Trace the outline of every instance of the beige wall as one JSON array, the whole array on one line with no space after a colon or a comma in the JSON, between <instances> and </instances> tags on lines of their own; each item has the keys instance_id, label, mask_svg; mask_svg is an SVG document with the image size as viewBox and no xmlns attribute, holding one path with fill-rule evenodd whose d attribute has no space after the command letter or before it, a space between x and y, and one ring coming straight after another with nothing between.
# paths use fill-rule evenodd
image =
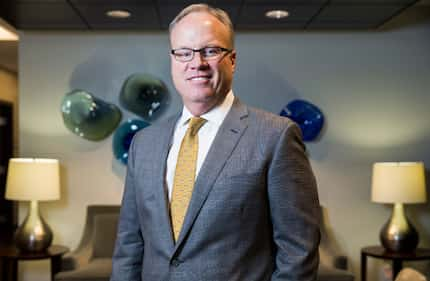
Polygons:
<instances>
[{"instance_id":1,"label":"beige wall","mask_svg":"<svg viewBox=\"0 0 430 281\"><path fill-rule=\"evenodd\" d=\"M14 148L14 155L18 155L18 116L19 118L18 109L18 83L16 74L6 70L0 68L0 100L9 102L13 104L14 114L13 118L14 120L14 142L13 140Z\"/></svg>"}]
</instances>

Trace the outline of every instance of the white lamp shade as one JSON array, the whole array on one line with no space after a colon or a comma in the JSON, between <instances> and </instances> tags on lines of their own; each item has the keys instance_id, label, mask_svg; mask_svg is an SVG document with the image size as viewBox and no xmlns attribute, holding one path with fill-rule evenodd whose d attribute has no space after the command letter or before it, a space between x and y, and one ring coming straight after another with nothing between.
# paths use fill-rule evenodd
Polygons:
<instances>
[{"instance_id":1,"label":"white lamp shade","mask_svg":"<svg viewBox=\"0 0 430 281\"><path fill-rule=\"evenodd\" d=\"M36 200L40 201L57 200L60 198L60 186L59 161L54 159L15 158L11 158L9 162L5 195L6 199L27 201Z\"/></svg>"},{"instance_id":2,"label":"white lamp shade","mask_svg":"<svg viewBox=\"0 0 430 281\"><path fill-rule=\"evenodd\" d=\"M373 165L372 186L372 192L371 197L372 201L382 203L421 203L426 202L425 171L423 162L388 162L386 163L376 163Z\"/></svg>"}]
</instances>

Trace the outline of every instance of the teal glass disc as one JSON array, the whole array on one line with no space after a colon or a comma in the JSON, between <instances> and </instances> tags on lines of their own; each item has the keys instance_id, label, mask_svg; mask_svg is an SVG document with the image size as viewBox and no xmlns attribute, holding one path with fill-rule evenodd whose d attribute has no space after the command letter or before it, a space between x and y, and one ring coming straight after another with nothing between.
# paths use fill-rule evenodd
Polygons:
<instances>
[{"instance_id":1,"label":"teal glass disc","mask_svg":"<svg viewBox=\"0 0 430 281\"><path fill-rule=\"evenodd\" d=\"M142 120L134 119L130 119L121 124L115 132L113 139L113 151L115 158L121 162L122 164L126 165L128 160L128 152L133 138L136 133L142 129L150 125L150 124Z\"/></svg>"}]
</instances>

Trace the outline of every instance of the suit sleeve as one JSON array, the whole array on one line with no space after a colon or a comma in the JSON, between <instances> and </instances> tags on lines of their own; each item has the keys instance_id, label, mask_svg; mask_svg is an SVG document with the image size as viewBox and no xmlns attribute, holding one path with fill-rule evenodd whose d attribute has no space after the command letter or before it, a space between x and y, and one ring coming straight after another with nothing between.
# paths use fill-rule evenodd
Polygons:
<instances>
[{"instance_id":1,"label":"suit sleeve","mask_svg":"<svg viewBox=\"0 0 430 281\"><path fill-rule=\"evenodd\" d=\"M144 244L138 216L135 191L135 180L134 176L135 172L134 160L135 146L136 146L135 142L136 138L134 138L129 151L128 165L125 185L120 214L115 247L112 262L112 272L110 281L121 281L125 280L130 281L141 281L141 274L143 258Z\"/></svg>"},{"instance_id":2,"label":"suit sleeve","mask_svg":"<svg viewBox=\"0 0 430 281\"><path fill-rule=\"evenodd\" d=\"M271 281L311 281L316 279L319 261L318 248L320 237L319 206L316 182L305 152L305 147L301 139L301 133L299 128L296 124L291 122L283 131L276 146L268 172L268 193L273 231L273 239L276 252L275 269L272 275Z\"/></svg>"}]
</instances>

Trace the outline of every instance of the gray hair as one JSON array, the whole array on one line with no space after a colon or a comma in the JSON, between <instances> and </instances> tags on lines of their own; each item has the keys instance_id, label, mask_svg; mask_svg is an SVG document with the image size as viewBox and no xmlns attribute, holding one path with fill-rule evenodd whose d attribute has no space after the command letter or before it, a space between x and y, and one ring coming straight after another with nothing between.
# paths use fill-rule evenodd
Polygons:
<instances>
[{"instance_id":1,"label":"gray hair","mask_svg":"<svg viewBox=\"0 0 430 281\"><path fill-rule=\"evenodd\" d=\"M186 7L173 19L169 25L169 33L170 35L175 25L188 15L192 13L199 12L205 12L215 17L228 28L229 34L229 38L231 46L229 47L234 47L234 30L233 25L229 16L224 10L210 6L206 4L193 4Z\"/></svg>"}]
</instances>

